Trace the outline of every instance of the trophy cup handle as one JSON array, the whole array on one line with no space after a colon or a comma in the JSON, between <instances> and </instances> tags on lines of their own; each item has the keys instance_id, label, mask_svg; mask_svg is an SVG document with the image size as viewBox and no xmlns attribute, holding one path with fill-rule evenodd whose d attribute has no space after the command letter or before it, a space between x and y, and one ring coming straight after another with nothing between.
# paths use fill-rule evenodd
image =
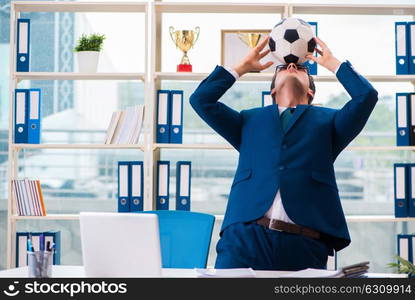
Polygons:
<instances>
[{"instance_id":1,"label":"trophy cup handle","mask_svg":"<svg viewBox=\"0 0 415 300\"><path fill-rule=\"evenodd\" d=\"M174 31L174 27L172 26L169 27L169 32L172 40L173 42L176 46L177 49L177 45L176 42L173 38Z\"/></svg>"},{"instance_id":2,"label":"trophy cup handle","mask_svg":"<svg viewBox=\"0 0 415 300\"><path fill-rule=\"evenodd\" d=\"M195 41L193 43L192 48L198 39L200 32L200 28L201 27L197 26L195 28L196 35L197 33Z\"/></svg>"}]
</instances>

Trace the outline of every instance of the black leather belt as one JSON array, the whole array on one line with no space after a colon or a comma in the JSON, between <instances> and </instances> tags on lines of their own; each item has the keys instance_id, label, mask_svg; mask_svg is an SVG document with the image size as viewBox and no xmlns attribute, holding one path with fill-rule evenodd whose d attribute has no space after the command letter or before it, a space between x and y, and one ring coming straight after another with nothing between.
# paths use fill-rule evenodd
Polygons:
<instances>
[{"instance_id":1,"label":"black leather belt","mask_svg":"<svg viewBox=\"0 0 415 300\"><path fill-rule=\"evenodd\" d=\"M274 219L269 219L269 218L265 216L255 221L258 223L258 224L270 229L279 231L283 231L296 234L300 234L314 239L321 239L322 235L318 231L296 224L288 223L280 220Z\"/></svg>"}]
</instances>

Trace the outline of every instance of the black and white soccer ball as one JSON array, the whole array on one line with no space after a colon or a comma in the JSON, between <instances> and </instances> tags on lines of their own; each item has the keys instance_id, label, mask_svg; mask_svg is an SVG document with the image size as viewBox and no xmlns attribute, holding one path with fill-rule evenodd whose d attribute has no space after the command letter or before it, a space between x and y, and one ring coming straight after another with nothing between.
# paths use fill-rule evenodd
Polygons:
<instances>
[{"instance_id":1,"label":"black and white soccer ball","mask_svg":"<svg viewBox=\"0 0 415 300\"><path fill-rule=\"evenodd\" d=\"M269 42L269 46L271 53L279 63L286 64L291 63L302 64L307 61L306 55L314 52L316 46L316 42L313 38L315 35L311 25L303 20L298 18L291 17L282 19L279 23L274 26L270 34Z\"/></svg>"}]
</instances>

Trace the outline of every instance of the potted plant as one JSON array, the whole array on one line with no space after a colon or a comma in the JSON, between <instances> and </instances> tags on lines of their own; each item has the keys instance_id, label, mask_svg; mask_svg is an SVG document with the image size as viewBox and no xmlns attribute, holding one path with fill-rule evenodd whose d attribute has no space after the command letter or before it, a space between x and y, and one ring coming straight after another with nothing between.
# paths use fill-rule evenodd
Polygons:
<instances>
[{"instance_id":1,"label":"potted plant","mask_svg":"<svg viewBox=\"0 0 415 300\"><path fill-rule=\"evenodd\" d=\"M89 35L84 34L78 39L77 44L73 51L77 53L78 67L80 72L92 73L97 72L98 61L99 59L99 54L102 48L102 45L106 35L102 35L94 33Z\"/></svg>"},{"instance_id":2,"label":"potted plant","mask_svg":"<svg viewBox=\"0 0 415 300\"><path fill-rule=\"evenodd\" d=\"M413 278L415 278L415 265L407 260L406 260L398 255L395 255L395 256L399 261L399 263L390 263L389 262L388 267L392 268L396 268L397 273L404 273L408 274L408 277Z\"/></svg>"}]
</instances>

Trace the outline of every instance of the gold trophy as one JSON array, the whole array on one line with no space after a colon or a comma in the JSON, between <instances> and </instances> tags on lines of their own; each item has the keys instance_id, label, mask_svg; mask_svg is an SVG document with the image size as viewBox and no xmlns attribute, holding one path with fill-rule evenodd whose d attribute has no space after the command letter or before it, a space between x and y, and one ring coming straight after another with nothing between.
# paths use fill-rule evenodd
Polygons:
<instances>
[{"instance_id":1,"label":"gold trophy","mask_svg":"<svg viewBox=\"0 0 415 300\"><path fill-rule=\"evenodd\" d=\"M172 37L173 42L176 46L178 48L184 52L184 54L179 65L177 65L177 72L192 72L192 66L187 55L187 53L193 46L196 42L199 36L200 29L197 25L194 30L174 30L173 26L170 26L169 28L171 39Z\"/></svg>"},{"instance_id":2,"label":"gold trophy","mask_svg":"<svg viewBox=\"0 0 415 300\"><path fill-rule=\"evenodd\" d=\"M262 35L261 33L250 32L246 32L242 33L243 32L238 32L238 36L241 41L245 43L248 47L252 49L252 48L256 47L256 46L260 40ZM253 72L260 72L258 71L250 71Z\"/></svg>"}]
</instances>

